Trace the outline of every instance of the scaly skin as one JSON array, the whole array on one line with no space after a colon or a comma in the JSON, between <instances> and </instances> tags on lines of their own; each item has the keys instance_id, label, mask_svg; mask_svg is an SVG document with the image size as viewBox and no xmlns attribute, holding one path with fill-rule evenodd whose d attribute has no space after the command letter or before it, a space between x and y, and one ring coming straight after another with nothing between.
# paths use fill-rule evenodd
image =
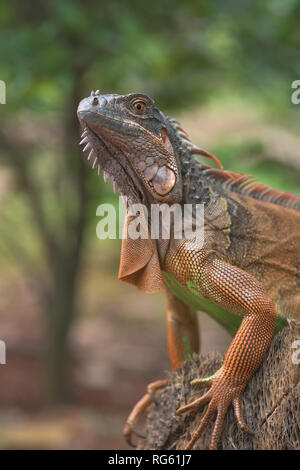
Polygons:
<instances>
[{"instance_id":1,"label":"scaly skin","mask_svg":"<svg viewBox=\"0 0 300 470\"><path fill-rule=\"evenodd\" d=\"M128 198L128 211L124 230L131 221L130 208L133 203L143 203L150 209L151 204L192 204L194 208L197 203L204 203L204 245L195 239L173 239L172 232L168 240L150 238L151 218L148 224L149 239L123 239L119 275L120 280L136 285L140 290L150 293L166 289L168 304L168 347L173 370L177 369L192 352L198 352L199 340L195 309L200 308L219 320L230 332L237 331L227 352L223 366L209 381L211 388L204 396L177 410L178 414L209 404L197 430L186 448L191 448L215 413L216 417L210 448L216 450L222 430L223 421L229 405L233 406L238 425L243 431L248 432L241 408L241 398L246 385L261 363L271 341L278 315L299 318L300 312L300 197L277 191L256 183L247 176L203 165L192 155L196 153L206 155L220 165L215 157L196 147L178 123L161 113L148 96L137 94L121 95L101 95L98 91L80 102L78 115L83 128L83 141L89 149L99 173L103 169L106 177L111 176L123 195ZM150 406L153 392L164 385L165 381L158 381L150 386L147 393L138 403L130 415L125 428L125 437L130 442L133 428L139 415ZM242 318L241 324L235 321L236 315Z\"/></svg>"},{"instance_id":2,"label":"scaly skin","mask_svg":"<svg viewBox=\"0 0 300 470\"><path fill-rule=\"evenodd\" d=\"M203 252L186 243L174 256L170 255L170 272L174 263L181 266L181 273L173 269L179 279L189 279L196 280L200 292L216 303L224 307L229 311L245 317L227 352L223 366L211 382L212 386L208 393L193 403L177 410L178 414L202 406L209 401L209 406L196 432L186 448L190 449L201 433L208 420L214 412L218 413L211 440L210 448L216 450L227 408L230 404L234 405L238 422L242 430L247 431L240 407L241 397L245 387L253 374L260 364L270 344L276 323L276 310L274 304L261 283L244 271L220 260L212 254L208 256Z\"/></svg>"}]
</instances>

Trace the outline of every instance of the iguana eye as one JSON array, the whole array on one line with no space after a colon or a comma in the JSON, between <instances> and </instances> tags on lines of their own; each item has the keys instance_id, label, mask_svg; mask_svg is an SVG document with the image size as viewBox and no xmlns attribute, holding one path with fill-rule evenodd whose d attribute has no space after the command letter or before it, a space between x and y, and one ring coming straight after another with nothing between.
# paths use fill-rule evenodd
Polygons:
<instances>
[{"instance_id":1,"label":"iguana eye","mask_svg":"<svg viewBox=\"0 0 300 470\"><path fill-rule=\"evenodd\" d=\"M133 104L133 106L135 110L136 111L140 113L143 112L146 105L142 100L136 100Z\"/></svg>"}]
</instances>

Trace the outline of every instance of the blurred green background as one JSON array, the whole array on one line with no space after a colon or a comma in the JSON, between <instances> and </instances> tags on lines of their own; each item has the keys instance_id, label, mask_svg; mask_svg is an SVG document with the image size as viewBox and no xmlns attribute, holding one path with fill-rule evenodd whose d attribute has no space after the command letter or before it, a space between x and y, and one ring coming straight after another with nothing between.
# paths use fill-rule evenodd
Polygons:
<instances>
[{"instance_id":1,"label":"blurred green background","mask_svg":"<svg viewBox=\"0 0 300 470\"><path fill-rule=\"evenodd\" d=\"M261 181L277 188L300 194L300 106L291 104L292 82L300 78L300 0L179 1L157 0L150 2L115 0L105 1L37 0L19 2L13 0L0 3L0 79L6 83L6 104L0 104L0 337L7 345L7 365L0 365L0 448L127 448L121 437L122 427L131 407L144 392L147 383L162 377L169 366L165 336L165 301L162 295L146 296L117 280L120 241L98 241L95 232L97 223L96 208L102 202L119 203L110 183L105 184L89 166L79 148L79 127L75 113L79 100L98 88L104 93L144 92L152 96L163 111L179 119L196 143L217 155L227 169L251 173ZM231 338L203 314L199 314L201 325L202 351L225 350Z\"/></svg>"}]
</instances>

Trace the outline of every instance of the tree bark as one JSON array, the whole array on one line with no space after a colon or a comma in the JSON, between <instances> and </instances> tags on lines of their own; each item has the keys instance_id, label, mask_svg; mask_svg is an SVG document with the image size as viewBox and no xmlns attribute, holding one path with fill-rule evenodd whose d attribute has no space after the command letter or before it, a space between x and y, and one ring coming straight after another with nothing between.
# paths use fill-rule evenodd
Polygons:
<instances>
[{"instance_id":1,"label":"tree bark","mask_svg":"<svg viewBox=\"0 0 300 470\"><path fill-rule=\"evenodd\" d=\"M242 405L244 416L250 429L254 432L254 436L241 433L237 425L231 406L225 419L220 445L220 449L262 450L269 449L300 449L300 322L291 321L288 326L275 336L262 365L249 382L244 394ZM202 395L209 388L205 387L198 390L191 386L190 382L193 378L210 376L221 366L224 356L215 354L206 357L195 355L176 372L170 375L168 385L155 395L155 402L149 412L146 424L145 440L140 439L138 445L139 449L183 449L198 426L202 415L202 410L193 414L189 414L178 417L175 413L176 409ZM210 436L212 431L213 420L195 445L193 449L208 449Z\"/></svg>"}]
</instances>

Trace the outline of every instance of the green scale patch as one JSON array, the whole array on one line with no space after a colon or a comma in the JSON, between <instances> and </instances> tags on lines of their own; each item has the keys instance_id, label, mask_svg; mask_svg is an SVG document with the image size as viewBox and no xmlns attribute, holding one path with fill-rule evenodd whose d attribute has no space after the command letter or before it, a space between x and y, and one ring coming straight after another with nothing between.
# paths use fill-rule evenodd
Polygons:
<instances>
[{"instance_id":1,"label":"green scale patch","mask_svg":"<svg viewBox=\"0 0 300 470\"><path fill-rule=\"evenodd\" d=\"M167 289L179 298L183 302L196 310L200 310L206 313L220 324L233 336L235 335L243 319L243 317L238 316L227 311L211 301L203 297L200 293L195 282L188 282L187 287L182 286L170 273L164 273L164 281ZM280 331L285 327L288 326L288 322L286 318L278 313L277 316L277 320L274 335Z\"/></svg>"}]
</instances>

